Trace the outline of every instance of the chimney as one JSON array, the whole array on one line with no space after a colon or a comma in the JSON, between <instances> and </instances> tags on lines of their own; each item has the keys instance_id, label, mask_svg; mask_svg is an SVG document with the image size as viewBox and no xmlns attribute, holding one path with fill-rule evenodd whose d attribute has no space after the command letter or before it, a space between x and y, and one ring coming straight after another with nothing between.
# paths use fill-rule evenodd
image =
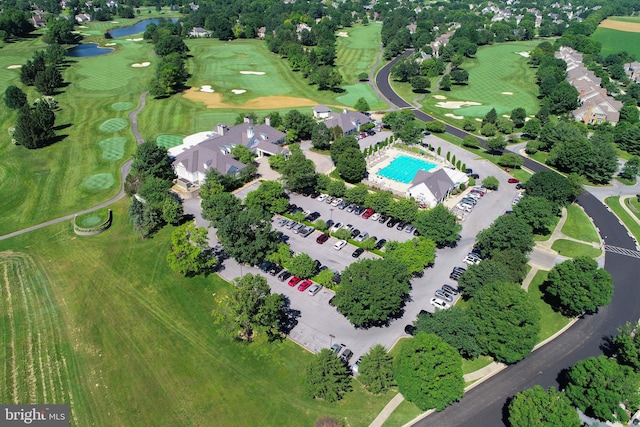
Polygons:
<instances>
[{"instance_id":1,"label":"chimney","mask_svg":"<svg viewBox=\"0 0 640 427\"><path fill-rule=\"evenodd\" d=\"M222 124L218 124L216 128L216 133L221 136L225 134L227 130L228 129L226 125Z\"/></svg>"},{"instance_id":2,"label":"chimney","mask_svg":"<svg viewBox=\"0 0 640 427\"><path fill-rule=\"evenodd\" d=\"M249 126L247 129L247 138L252 138L254 135L254 131L253 126Z\"/></svg>"},{"instance_id":3,"label":"chimney","mask_svg":"<svg viewBox=\"0 0 640 427\"><path fill-rule=\"evenodd\" d=\"M267 126L271 126L271 124L270 117L265 117L265 123Z\"/></svg>"},{"instance_id":4,"label":"chimney","mask_svg":"<svg viewBox=\"0 0 640 427\"><path fill-rule=\"evenodd\" d=\"M251 125L253 124L253 119L249 117L244 117L244 123L247 123Z\"/></svg>"}]
</instances>

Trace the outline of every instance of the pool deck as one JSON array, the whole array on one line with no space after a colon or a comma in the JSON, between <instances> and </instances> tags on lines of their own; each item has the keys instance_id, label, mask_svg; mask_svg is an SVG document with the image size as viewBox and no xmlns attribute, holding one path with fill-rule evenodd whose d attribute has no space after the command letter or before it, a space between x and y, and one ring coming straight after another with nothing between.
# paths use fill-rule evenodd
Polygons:
<instances>
[{"instance_id":1,"label":"pool deck","mask_svg":"<svg viewBox=\"0 0 640 427\"><path fill-rule=\"evenodd\" d=\"M401 182L386 178L378 174L379 171L385 168L394 160L400 156L406 156L436 164L437 166L428 172L434 172L446 165L447 163L445 159L436 155L435 153L431 156L423 156L391 146L384 150L378 152L367 158L367 169L369 172L369 178L365 181L369 184L381 189L389 191L397 195L406 196L408 189L412 186L411 182L405 184Z\"/></svg>"}]
</instances>

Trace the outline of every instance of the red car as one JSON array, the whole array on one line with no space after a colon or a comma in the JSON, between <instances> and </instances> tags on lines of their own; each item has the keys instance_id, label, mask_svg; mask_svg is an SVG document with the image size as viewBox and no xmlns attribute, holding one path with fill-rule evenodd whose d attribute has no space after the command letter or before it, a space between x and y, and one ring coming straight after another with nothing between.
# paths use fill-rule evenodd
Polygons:
<instances>
[{"instance_id":1,"label":"red car","mask_svg":"<svg viewBox=\"0 0 640 427\"><path fill-rule=\"evenodd\" d=\"M362 218L367 219L373 215L374 213L373 209L369 208L368 207L362 215Z\"/></svg>"},{"instance_id":2,"label":"red car","mask_svg":"<svg viewBox=\"0 0 640 427\"><path fill-rule=\"evenodd\" d=\"M317 237L316 242L319 244L323 244L328 240L330 236L328 233L324 233Z\"/></svg>"},{"instance_id":3,"label":"red car","mask_svg":"<svg viewBox=\"0 0 640 427\"><path fill-rule=\"evenodd\" d=\"M507 183L516 184L520 182L518 179L514 178L509 178Z\"/></svg>"},{"instance_id":4,"label":"red car","mask_svg":"<svg viewBox=\"0 0 640 427\"><path fill-rule=\"evenodd\" d=\"M311 286L313 282L311 280L307 279L303 281L302 281L298 287L298 291L303 292Z\"/></svg>"},{"instance_id":5,"label":"red car","mask_svg":"<svg viewBox=\"0 0 640 427\"><path fill-rule=\"evenodd\" d=\"M292 287L298 284L301 280L301 279L296 276L294 276L289 280L288 285Z\"/></svg>"}]
</instances>

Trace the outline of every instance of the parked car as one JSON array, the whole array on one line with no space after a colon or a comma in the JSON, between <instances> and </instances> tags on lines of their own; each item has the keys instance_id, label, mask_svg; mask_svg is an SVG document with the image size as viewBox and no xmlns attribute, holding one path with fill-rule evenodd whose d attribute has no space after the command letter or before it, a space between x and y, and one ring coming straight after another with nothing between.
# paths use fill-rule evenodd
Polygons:
<instances>
[{"instance_id":1,"label":"parked car","mask_svg":"<svg viewBox=\"0 0 640 427\"><path fill-rule=\"evenodd\" d=\"M317 220L321 215L317 212L313 212L313 213L308 214L305 218L306 221L313 222Z\"/></svg>"},{"instance_id":2,"label":"parked car","mask_svg":"<svg viewBox=\"0 0 640 427\"><path fill-rule=\"evenodd\" d=\"M291 273L287 271L283 271L277 277L279 281L283 282L289 279L292 275Z\"/></svg>"},{"instance_id":3,"label":"parked car","mask_svg":"<svg viewBox=\"0 0 640 427\"><path fill-rule=\"evenodd\" d=\"M399 220L392 217L390 217L386 225L388 228L392 228L393 227L400 222L399 221Z\"/></svg>"},{"instance_id":4,"label":"parked car","mask_svg":"<svg viewBox=\"0 0 640 427\"><path fill-rule=\"evenodd\" d=\"M314 190L310 195L309 197L313 199L316 199L319 195L320 197L320 193Z\"/></svg>"},{"instance_id":5,"label":"parked car","mask_svg":"<svg viewBox=\"0 0 640 427\"><path fill-rule=\"evenodd\" d=\"M386 239L382 239L378 241L375 248L379 250L383 248L387 241Z\"/></svg>"},{"instance_id":6,"label":"parked car","mask_svg":"<svg viewBox=\"0 0 640 427\"><path fill-rule=\"evenodd\" d=\"M356 206L356 207L353 212L356 215L361 215L364 210L364 208L360 206Z\"/></svg>"},{"instance_id":7,"label":"parked car","mask_svg":"<svg viewBox=\"0 0 640 427\"><path fill-rule=\"evenodd\" d=\"M282 227L290 222L288 221L290 220L283 218L281 218L276 222L277 226Z\"/></svg>"},{"instance_id":8,"label":"parked car","mask_svg":"<svg viewBox=\"0 0 640 427\"><path fill-rule=\"evenodd\" d=\"M481 178L480 177L479 174L475 173L470 173L472 174L468 174L469 177L477 180Z\"/></svg>"},{"instance_id":9,"label":"parked car","mask_svg":"<svg viewBox=\"0 0 640 427\"><path fill-rule=\"evenodd\" d=\"M335 232L339 230L343 227L343 224L341 222L337 222L330 228L330 232Z\"/></svg>"},{"instance_id":10,"label":"parked car","mask_svg":"<svg viewBox=\"0 0 640 427\"><path fill-rule=\"evenodd\" d=\"M340 353L340 352L345 346L344 344L334 343L331 347L331 349L336 355Z\"/></svg>"},{"instance_id":11,"label":"parked car","mask_svg":"<svg viewBox=\"0 0 640 427\"><path fill-rule=\"evenodd\" d=\"M350 213L353 212L357 205L353 203L351 203L351 204L347 206L346 211Z\"/></svg>"},{"instance_id":12,"label":"parked car","mask_svg":"<svg viewBox=\"0 0 640 427\"><path fill-rule=\"evenodd\" d=\"M517 183L515 187L516 189L520 190L524 189L524 187L522 183Z\"/></svg>"},{"instance_id":13,"label":"parked car","mask_svg":"<svg viewBox=\"0 0 640 427\"><path fill-rule=\"evenodd\" d=\"M280 273L283 269L283 267L276 264L274 264L268 271L271 276L275 276Z\"/></svg>"},{"instance_id":14,"label":"parked car","mask_svg":"<svg viewBox=\"0 0 640 427\"><path fill-rule=\"evenodd\" d=\"M315 229L311 226L309 226L302 230L299 232L299 235L303 237L307 237L311 234L312 234Z\"/></svg>"},{"instance_id":15,"label":"parked car","mask_svg":"<svg viewBox=\"0 0 640 427\"><path fill-rule=\"evenodd\" d=\"M442 287L442 290L453 295L457 295L460 293L458 288L454 288L453 286L446 284L445 283Z\"/></svg>"},{"instance_id":16,"label":"parked car","mask_svg":"<svg viewBox=\"0 0 640 427\"><path fill-rule=\"evenodd\" d=\"M290 221L286 226L287 229L291 229L297 225L299 224L295 221Z\"/></svg>"},{"instance_id":17,"label":"parked car","mask_svg":"<svg viewBox=\"0 0 640 427\"><path fill-rule=\"evenodd\" d=\"M452 280L458 281L461 277L463 273L464 272L453 270L449 277Z\"/></svg>"},{"instance_id":18,"label":"parked car","mask_svg":"<svg viewBox=\"0 0 640 427\"><path fill-rule=\"evenodd\" d=\"M351 224L347 224L347 225L342 228L344 228L350 231L352 231L354 228L355 227Z\"/></svg>"},{"instance_id":19,"label":"parked car","mask_svg":"<svg viewBox=\"0 0 640 427\"><path fill-rule=\"evenodd\" d=\"M470 253L462 261L470 265L473 264L477 264L483 260L479 257L475 255Z\"/></svg>"},{"instance_id":20,"label":"parked car","mask_svg":"<svg viewBox=\"0 0 640 427\"><path fill-rule=\"evenodd\" d=\"M373 221L378 221L381 216L381 214L379 213L373 213L370 218Z\"/></svg>"},{"instance_id":21,"label":"parked car","mask_svg":"<svg viewBox=\"0 0 640 427\"><path fill-rule=\"evenodd\" d=\"M292 287L298 284L298 283L302 280L296 276L292 276L288 282L288 285Z\"/></svg>"},{"instance_id":22,"label":"parked car","mask_svg":"<svg viewBox=\"0 0 640 427\"><path fill-rule=\"evenodd\" d=\"M353 239L360 234L360 230L358 229L353 229L351 232L351 238Z\"/></svg>"},{"instance_id":23,"label":"parked car","mask_svg":"<svg viewBox=\"0 0 640 427\"><path fill-rule=\"evenodd\" d=\"M362 232L354 239L355 241L360 242L364 241L369 235L367 232Z\"/></svg>"},{"instance_id":24,"label":"parked car","mask_svg":"<svg viewBox=\"0 0 640 427\"><path fill-rule=\"evenodd\" d=\"M411 233L415 230L415 226L411 225L413 224L409 224L405 227L404 231L407 233Z\"/></svg>"},{"instance_id":25,"label":"parked car","mask_svg":"<svg viewBox=\"0 0 640 427\"><path fill-rule=\"evenodd\" d=\"M509 178L508 181L508 183L516 184L520 182L518 179L514 178Z\"/></svg>"},{"instance_id":26,"label":"parked car","mask_svg":"<svg viewBox=\"0 0 640 427\"><path fill-rule=\"evenodd\" d=\"M328 229L329 229L334 225L334 221L330 219L325 222L325 224L327 228Z\"/></svg>"},{"instance_id":27,"label":"parked car","mask_svg":"<svg viewBox=\"0 0 640 427\"><path fill-rule=\"evenodd\" d=\"M331 204L331 206L336 207L340 205L343 201L341 198L335 198Z\"/></svg>"},{"instance_id":28,"label":"parked car","mask_svg":"<svg viewBox=\"0 0 640 427\"><path fill-rule=\"evenodd\" d=\"M386 222L389 218L387 215L381 214L378 220L377 221L382 224Z\"/></svg>"},{"instance_id":29,"label":"parked car","mask_svg":"<svg viewBox=\"0 0 640 427\"><path fill-rule=\"evenodd\" d=\"M305 197L309 197L313 192L314 191L313 188L305 188L304 190L303 188L302 195Z\"/></svg>"},{"instance_id":30,"label":"parked car","mask_svg":"<svg viewBox=\"0 0 640 427\"><path fill-rule=\"evenodd\" d=\"M343 240L340 240L334 244L334 249L339 251L347 245L347 241Z\"/></svg>"},{"instance_id":31,"label":"parked car","mask_svg":"<svg viewBox=\"0 0 640 427\"><path fill-rule=\"evenodd\" d=\"M431 298L430 303L433 306L437 309L448 309L452 306L446 302L434 297L435 298Z\"/></svg>"},{"instance_id":32,"label":"parked car","mask_svg":"<svg viewBox=\"0 0 640 427\"><path fill-rule=\"evenodd\" d=\"M352 257L355 258L359 258L357 257L361 256L364 251L364 249L360 248L356 248L356 250L352 253Z\"/></svg>"},{"instance_id":33,"label":"parked car","mask_svg":"<svg viewBox=\"0 0 640 427\"><path fill-rule=\"evenodd\" d=\"M367 208L362 214L362 218L367 219L371 217L374 213L373 209L369 208Z\"/></svg>"},{"instance_id":34,"label":"parked car","mask_svg":"<svg viewBox=\"0 0 640 427\"><path fill-rule=\"evenodd\" d=\"M353 352L349 349L345 349L340 356L340 358L344 363L348 363L348 362L351 358L353 356Z\"/></svg>"},{"instance_id":35,"label":"parked car","mask_svg":"<svg viewBox=\"0 0 640 427\"><path fill-rule=\"evenodd\" d=\"M329 239L330 235L328 233L324 233L322 234L316 238L316 242L319 244L323 244Z\"/></svg>"},{"instance_id":36,"label":"parked car","mask_svg":"<svg viewBox=\"0 0 640 427\"><path fill-rule=\"evenodd\" d=\"M297 209L297 205L295 204L289 204L289 205L286 212L289 213L293 213L293 211Z\"/></svg>"},{"instance_id":37,"label":"parked car","mask_svg":"<svg viewBox=\"0 0 640 427\"><path fill-rule=\"evenodd\" d=\"M372 136L376 134L375 130L371 129L370 129L366 131L369 136Z\"/></svg>"},{"instance_id":38,"label":"parked car","mask_svg":"<svg viewBox=\"0 0 640 427\"><path fill-rule=\"evenodd\" d=\"M348 201L344 201L344 199L337 207L339 208L337 209L344 210L350 203Z\"/></svg>"},{"instance_id":39,"label":"parked car","mask_svg":"<svg viewBox=\"0 0 640 427\"><path fill-rule=\"evenodd\" d=\"M265 272L265 273L269 271L269 269L275 264L269 261L264 261L260 267L261 271Z\"/></svg>"},{"instance_id":40,"label":"parked car","mask_svg":"<svg viewBox=\"0 0 640 427\"><path fill-rule=\"evenodd\" d=\"M292 230L294 234L298 234L302 228L306 227L305 225L301 223L296 223L298 224L293 227L292 226Z\"/></svg>"},{"instance_id":41,"label":"parked car","mask_svg":"<svg viewBox=\"0 0 640 427\"><path fill-rule=\"evenodd\" d=\"M322 202L326 200L329 196L326 194L322 194L316 198L317 201Z\"/></svg>"},{"instance_id":42,"label":"parked car","mask_svg":"<svg viewBox=\"0 0 640 427\"><path fill-rule=\"evenodd\" d=\"M354 364L352 367L352 371L354 374L358 374L359 372L359 365L361 361L361 358L359 358Z\"/></svg>"},{"instance_id":43,"label":"parked car","mask_svg":"<svg viewBox=\"0 0 640 427\"><path fill-rule=\"evenodd\" d=\"M309 288L313 283L311 280L307 279L300 283L297 289L299 290L297 291L303 292Z\"/></svg>"},{"instance_id":44,"label":"parked car","mask_svg":"<svg viewBox=\"0 0 640 427\"><path fill-rule=\"evenodd\" d=\"M446 302L450 302L449 303L453 302L453 298L452 296L441 289L439 289L435 291L435 297L440 299Z\"/></svg>"},{"instance_id":45,"label":"parked car","mask_svg":"<svg viewBox=\"0 0 640 427\"><path fill-rule=\"evenodd\" d=\"M314 296L322 289L322 285L316 284L315 284L311 286L308 291L309 295Z\"/></svg>"},{"instance_id":46,"label":"parked car","mask_svg":"<svg viewBox=\"0 0 640 427\"><path fill-rule=\"evenodd\" d=\"M403 230L406 225L406 222L402 221L398 222L398 223L396 227L396 229L401 231L402 230Z\"/></svg>"}]
</instances>

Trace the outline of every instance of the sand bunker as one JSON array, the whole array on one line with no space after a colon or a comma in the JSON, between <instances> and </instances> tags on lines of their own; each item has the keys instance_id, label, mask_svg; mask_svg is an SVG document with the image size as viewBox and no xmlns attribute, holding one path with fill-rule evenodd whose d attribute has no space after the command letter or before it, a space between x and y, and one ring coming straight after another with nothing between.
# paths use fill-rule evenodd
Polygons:
<instances>
[{"instance_id":1,"label":"sand bunker","mask_svg":"<svg viewBox=\"0 0 640 427\"><path fill-rule=\"evenodd\" d=\"M478 118L475 118L475 121L482 122L482 119Z\"/></svg>"},{"instance_id":2,"label":"sand bunker","mask_svg":"<svg viewBox=\"0 0 640 427\"><path fill-rule=\"evenodd\" d=\"M81 25L76 28L80 28L84 29L89 28L87 26Z\"/></svg>"},{"instance_id":3,"label":"sand bunker","mask_svg":"<svg viewBox=\"0 0 640 427\"><path fill-rule=\"evenodd\" d=\"M611 29L628 32L640 32L640 23L629 22L617 21L610 19L606 19L600 23L599 27Z\"/></svg>"},{"instance_id":4,"label":"sand bunker","mask_svg":"<svg viewBox=\"0 0 640 427\"><path fill-rule=\"evenodd\" d=\"M432 97L439 100L443 100L447 99L447 97L442 95L435 95Z\"/></svg>"},{"instance_id":5,"label":"sand bunker","mask_svg":"<svg viewBox=\"0 0 640 427\"><path fill-rule=\"evenodd\" d=\"M505 92L501 92L501 94L506 95L513 95L513 92L509 92L507 91Z\"/></svg>"},{"instance_id":6,"label":"sand bunker","mask_svg":"<svg viewBox=\"0 0 640 427\"><path fill-rule=\"evenodd\" d=\"M483 104L475 102L467 101L448 101L446 102L439 102L435 105L441 108L452 109L456 109L468 106L478 106Z\"/></svg>"},{"instance_id":7,"label":"sand bunker","mask_svg":"<svg viewBox=\"0 0 640 427\"><path fill-rule=\"evenodd\" d=\"M247 75L263 75L267 74L265 72L255 71L240 71L240 74Z\"/></svg>"},{"instance_id":8,"label":"sand bunker","mask_svg":"<svg viewBox=\"0 0 640 427\"><path fill-rule=\"evenodd\" d=\"M10 65L6 68L9 69L18 69L22 67L22 65Z\"/></svg>"},{"instance_id":9,"label":"sand bunker","mask_svg":"<svg viewBox=\"0 0 640 427\"><path fill-rule=\"evenodd\" d=\"M232 89L231 92L237 95L238 94L242 94L246 92L246 90L240 89Z\"/></svg>"},{"instance_id":10,"label":"sand bunker","mask_svg":"<svg viewBox=\"0 0 640 427\"><path fill-rule=\"evenodd\" d=\"M341 31L343 32L338 32L337 36L340 37L349 37L349 34L347 32Z\"/></svg>"},{"instance_id":11,"label":"sand bunker","mask_svg":"<svg viewBox=\"0 0 640 427\"><path fill-rule=\"evenodd\" d=\"M140 63L135 63L130 66L137 68L144 67L148 67L150 64L150 62L144 62Z\"/></svg>"},{"instance_id":12,"label":"sand bunker","mask_svg":"<svg viewBox=\"0 0 640 427\"><path fill-rule=\"evenodd\" d=\"M530 53L526 51L523 51L519 52L515 52L518 54L526 58L529 58L530 57Z\"/></svg>"},{"instance_id":13,"label":"sand bunker","mask_svg":"<svg viewBox=\"0 0 640 427\"><path fill-rule=\"evenodd\" d=\"M209 108L230 108L256 110L260 110L278 108L288 108L312 106L318 105L318 102L310 99L285 96L272 96L260 97L250 100L243 104L232 104L223 101L223 96L219 93L210 93L202 92L197 88L191 88L185 92L183 96L187 99L198 102L203 102Z\"/></svg>"},{"instance_id":14,"label":"sand bunker","mask_svg":"<svg viewBox=\"0 0 640 427\"><path fill-rule=\"evenodd\" d=\"M118 21L110 21L110 23L116 24L120 22Z\"/></svg>"},{"instance_id":15,"label":"sand bunker","mask_svg":"<svg viewBox=\"0 0 640 427\"><path fill-rule=\"evenodd\" d=\"M144 39L142 38L129 38L125 40L129 41L141 41Z\"/></svg>"},{"instance_id":16,"label":"sand bunker","mask_svg":"<svg viewBox=\"0 0 640 427\"><path fill-rule=\"evenodd\" d=\"M200 91L202 92L213 93L214 91L211 85L202 85Z\"/></svg>"},{"instance_id":17,"label":"sand bunker","mask_svg":"<svg viewBox=\"0 0 640 427\"><path fill-rule=\"evenodd\" d=\"M113 43L113 42L111 43L106 43L105 46L113 46L117 45L117 43Z\"/></svg>"},{"instance_id":18,"label":"sand bunker","mask_svg":"<svg viewBox=\"0 0 640 427\"><path fill-rule=\"evenodd\" d=\"M462 116L455 115L451 113L446 113L445 116L448 117L456 119L464 119L464 117Z\"/></svg>"}]
</instances>

